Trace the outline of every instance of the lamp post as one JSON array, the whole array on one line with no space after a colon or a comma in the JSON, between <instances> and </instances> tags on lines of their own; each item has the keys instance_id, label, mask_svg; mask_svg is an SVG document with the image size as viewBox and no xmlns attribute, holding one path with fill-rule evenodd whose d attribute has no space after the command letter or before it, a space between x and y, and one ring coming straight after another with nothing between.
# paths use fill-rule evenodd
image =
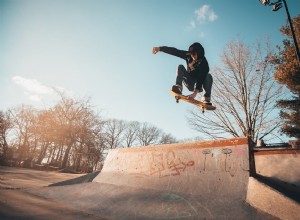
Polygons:
<instances>
[{"instance_id":1,"label":"lamp post","mask_svg":"<svg viewBox=\"0 0 300 220\"><path fill-rule=\"evenodd\" d=\"M266 5L271 6L273 7L272 11L278 11L281 7L282 9L282 3L281 3L282 1L286 10L287 15L291 30L294 43L296 52L299 61L300 63L300 54L298 44L296 39L294 30L293 26L289 12L287 5L286 0L278 0L277 2L271 3L270 0L259 0L262 4L266 6Z\"/></svg>"}]
</instances>

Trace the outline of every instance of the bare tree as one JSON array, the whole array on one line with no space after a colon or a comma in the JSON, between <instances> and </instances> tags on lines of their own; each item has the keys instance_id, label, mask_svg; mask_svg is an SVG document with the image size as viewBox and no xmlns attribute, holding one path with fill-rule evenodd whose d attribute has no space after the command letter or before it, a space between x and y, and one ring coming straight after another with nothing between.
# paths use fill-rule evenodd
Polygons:
<instances>
[{"instance_id":1,"label":"bare tree","mask_svg":"<svg viewBox=\"0 0 300 220\"><path fill-rule=\"evenodd\" d=\"M91 168L95 167L98 162L103 159L99 156L103 151L103 145L98 145L99 142L97 142L101 136L101 132L104 128L104 123L100 117L90 108L85 108L81 113L80 121L78 120L76 125L78 128L77 141L73 148L73 152L74 158L73 165L74 169L78 171L83 169L83 171L91 171Z\"/></svg>"},{"instance_id":2,"label":"bare tree","mask_svg":"<svg viewBox=\"0 0 300 220\"><path fill-rule=\"evenodd\" d=\"M140 127L140 123L136 121L132 121L127 123L126 124L126 128L124 134L125 143L126 147L129 147L134 146L137 140L137 135Z\"/></svg>"},{"instance_id":3,"label":"bare tree","mask_svg":"<svg viewBox=\"0 0 300 220\"><path fill-rule=\"evenodd\" d=\"M162 144L169 144L178 142L175 137L170 134L166 134L164 132L161 136L159 143Z\"/></svg>"},{"instance_id":4,"label":"bare tree","mask_svg":"<svg viewBox=\"0 0 300 220\"><path fill-rule=\"evenodd\" d=\"M36 142L34 130L34 126L38 112L31 106L29 106L23 105L9 110L9 113L12 120L13 126L15 133L14 138L15 136L15 141L17 144L17 150L19 155L18 157L19 163L23 160L32 159L33 157L33 152L36 147Z\"/></svg>"},{"instance_id":5,"label":"bare tree","mask_svg":"<svg viewBox=\"0 0 300 220\"><path fill-rule=\"evenodd\" d=\"M275 108L276 101L283 95L282 90L282 86L276 83L272 76L274 71L274 67L269 60L271 50L268 41L263 45L258 41L254 47L248 46L240 41L229 43L223 53L222 58L222 66L215 68L213 73L214 79L214 88L213 95L214 103L218 108L214 111L203 114L198 110L191 110L189 117L189 124L196 130L207 137L215 139L231 136L235 137L246 136L250 137L255 141L262 136L273 133L279 127L280 121L278 116L278 112Z\"/></svg>"},{"instance_id":6,"label":"bare tree","mask_svg":"<svg viewBox=\"0 0 300 220\"><path fill-rule=\"evenodd\" d=\"M99 114L94 112L90 104L90 99L81 99L76 100L65 96L61 93L61 100L52 108L41 112L38 118L38 134L40 137L40 143L41 147L37 161L38 164L46 157L51 165L58 166L62 168L68 167L78 171L88 172L97 166L97 164L103 160L102 154L104 149L103 128L104 120L100 118Z\"/></svg>"},{"instance_id":7,"label":"bare tree","mask_svg":"<svg viewBox=\"0 0 300 220\"><path fill-rule=\"evenodd\" d=\"M39 153L36 163L41 164L44 158L47 157L47 152L52 150L51 147L55 146L56 143L57 145L57 136L58 138L57 129L57 122L54 120L56 119L55 114L51 109L48 110L40 111L36 121L36 134L39 138L39 142L40 146Z\"/></svg>"},{"instance_id":8,"label":"bare tree","mask_svg":"<svg viewBox=\"0 0 300 220\"><path fill-rule=\"evenodd\" d=\"M0 111L0 163L5 161L7 158L7 153L9 145L8 146L7 136L9 131L12 127L12 123L8 113Z\"/></svg>"},{"instance_id":9,"label":"bare tree","mask_svg":"<svg viewBox=\"0 0 300 220\"><path fill-rule=\"evenodd\" d=\"M59 125L58 126L61 135L62 146L66 146L60 151L60 155L63 151L63 158L61 166L63 168L68 166L71 153L81 153L87 145L87 143L93 143L89 140L94 136L92 134L93 128L98 120L91 108L89 99L85 99L77 100L61 96L61 100L54 108L55 114L58 118ZM87 154L88 148L84 150ZM78 159L78 163L80 163L80 159Z\"/></svg>"},{"instance_id":10,"label":"bare tree","mask_svg":"<svg viewBox=\"0 0 300 220\"><path fill-rule=\"evenodd\" d=\"M122 147L123 137L124 139L123 134L125 131L126 125L125 121L116 119L109 119L105 124L105 132L106 148L109 149L114 149L120 147Z\"/></svg>"},{"instance_id":11,"label":"bare tree","mask_svg":"<svg viewBox=\"0 0 300 220\"><path fill-rule=\"evenodd\" d=\"M152 145L158 143L159 138L161 134L161 130L156 127L145 122L140 126L140 127L139 131L137 135L138 140L141 145L144 146Z\"/></svg>"}]
</instances>

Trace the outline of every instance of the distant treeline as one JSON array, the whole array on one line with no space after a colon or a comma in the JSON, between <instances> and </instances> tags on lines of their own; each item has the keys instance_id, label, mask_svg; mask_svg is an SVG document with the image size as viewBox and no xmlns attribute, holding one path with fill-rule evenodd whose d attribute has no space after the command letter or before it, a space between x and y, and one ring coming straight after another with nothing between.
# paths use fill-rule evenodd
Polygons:
<instances>
[{"instance_id":1,"label":"distant treeline","mask_svg":"<svg viewBox=\"0 0 300 220\"><path fill-rule=\"evenodd\" d=\"M114 119L106 119L102 118L100 113L93 110L89 99L76 100L62 96L55 106L45 110L38 110L32 107L24 105L10 109L6 111L0 111L0 164L5 165L31 167L37 167L59 169L69 169L80 172L90 172L96 169L101 169L105 155L109 149L137 146L144 146L160 144L165 144L179 142L171 134L167 134L157 127L145 122L129 121Z\"/></svg>"}]
</instances>

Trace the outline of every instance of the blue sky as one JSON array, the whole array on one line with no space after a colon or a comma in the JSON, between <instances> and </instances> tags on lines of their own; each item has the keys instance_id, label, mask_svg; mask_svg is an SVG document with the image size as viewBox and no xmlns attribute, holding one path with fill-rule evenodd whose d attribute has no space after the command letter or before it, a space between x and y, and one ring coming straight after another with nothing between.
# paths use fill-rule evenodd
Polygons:
<instances>
[{"instance_id":1,"label":"blue sky","mask_svg":"<svg viewBox=\"0 0 300 220\"><path fill-rule=\"evenodd\" d=\"M74 98L91 97L91 103L104 117L148 122L181 139L194 137L199 134L189 128L186 119L188 112L193 106L186 103L176 104L173 97L167 92L175 80L175 72L178 65L185 63L181 59L161 53L154 55L150 52L154 46L171 46L181 49L186 49L194 42L199 42L204 46L211 69L220 63L220 56L229 41L239 39L248 44L253 44L259 39L269 37L274 45L281 44L283 38L278 29L287 22L284 8L276 12L271 11L271 7L264 6L257 0L240 1L236 0L223 1L219 0L44 0L0 0L0 79L1 83L0 92L1 96L0 111L23 104L28 104L38 108L46 108L53 105L58 99L52 88L62 90ZM300 2L295 0L287 0L292 19L300 13Z\"/></svg>"}]
</instances>

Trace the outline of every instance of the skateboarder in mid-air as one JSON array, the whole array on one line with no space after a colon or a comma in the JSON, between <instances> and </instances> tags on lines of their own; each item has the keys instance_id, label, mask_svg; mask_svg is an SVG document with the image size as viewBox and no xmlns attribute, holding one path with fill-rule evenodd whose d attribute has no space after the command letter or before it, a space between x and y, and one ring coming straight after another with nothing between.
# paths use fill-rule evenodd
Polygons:
<instances>
[{"instance_id":1,"label":"skateboarder in mid-air","mask_svg":"<svg viewBox=\"0 0 300 220\"><path fill-rule=\"evenodd\" d=\"M185 60L187 64L187 70L183 65L179 65L177 69L177 73L176 84L172 87L172 91L178 94L182 94L182 82L184 83L188 90L194 92L186 97L190 99L195 99L198 93L204 91L204 93L201 101L202 101L207 105L212 105L211 100L211 89L213 81L211 74L209 74L209 66L207 61L205 57L205 52L203 47L200 43L196 42L190 46L188 51L181 50L171 47L164 46L158 47L153 47L152 51L153 55L160 51L171 55L176 56Z\"/></svg>"}]
</instances>

